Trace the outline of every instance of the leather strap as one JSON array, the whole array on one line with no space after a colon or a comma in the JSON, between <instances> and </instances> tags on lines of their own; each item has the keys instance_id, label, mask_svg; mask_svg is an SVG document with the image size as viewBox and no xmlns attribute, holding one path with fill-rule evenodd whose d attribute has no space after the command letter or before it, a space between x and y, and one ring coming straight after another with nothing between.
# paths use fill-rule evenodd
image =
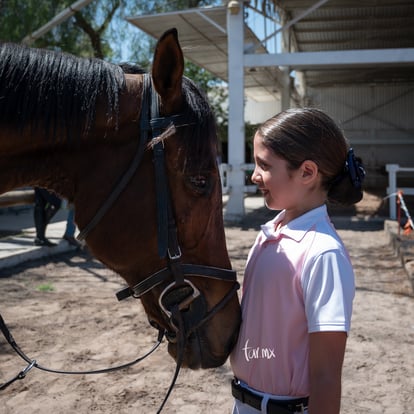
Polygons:
<instances>
[{"instance_id":1,"label":"leather strap","mask_svg":"<svg viewBox=\"0 0 414 414\"><path fill-rule=\"evenodd\" d=\"M163 269L151 275L133 287L127 287L118 291L116 295L119 301L127 298L131 296L139 298L146 293L169 278L171 274L170 268L163 268ZM207 277L213 279L236 283L236 271L209 266L192 264L180 264L182 272L185 276L192 276Z\"/></svg>"},{"instance_id":2,"label":"leather strap","mask_svg":"<svg viewBox=\"0 0 414 414\"><path fill-rule=\"evenodd\" d=\"M148 95L145 90L149 86L146 86L149 77L145 74L143 84L143 95L140 122L141 134L137 150L133 159L128 168L121 177L104 203L99 208L90 222L81 230L76 238L80 241L85 240L88 235L96 226L112 206L125 188L135 173L142 160L147 141L147 132L149 128L149 119L147 115L149 106L148 101L144 98Z\"/></svg>"}]
</instances>

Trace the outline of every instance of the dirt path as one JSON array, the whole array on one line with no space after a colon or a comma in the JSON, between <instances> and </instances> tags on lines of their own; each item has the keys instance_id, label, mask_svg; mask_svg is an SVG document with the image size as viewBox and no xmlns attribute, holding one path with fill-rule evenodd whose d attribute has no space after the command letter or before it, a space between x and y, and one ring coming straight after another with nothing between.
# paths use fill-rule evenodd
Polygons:
<instances>
[{"instance_id":1,"label":"dirt path","mask_svg":"<svg viewBox=\"0 0 414 414\"><path fill-rule=\"evenodd\" d=\"M148 324L138 301L117 302L113 293L123 285L121 279L84 254L59 256L49 263L39 262L2 272L0 280L1 301L0 310L11 329L16 340L29 355L41 364L64 369L98 368L131 360L143 353L156 340L156 333ZM400 262L389 245L386 234L380 229L374 227L364 231L352 229L344 224L339 231L350 251L356 269L357 285L352 331L349 339L344 368L342 413L354 413L398 414L411 412L414 405L414 302L411 286ZM5 414L60 414L113 413L126 414L155 413L169 385L175 367L163 344L156 353L140 364L121 372L94 376L61 376L32 370L24 381L18 381L0 394L0 413ZM182 371L172 395L163 412L180 414L197 413L230 413L232 403L229 387L231 372L227 364L217 369L205 371ZM256 216L255 221L247 220L242 226L226 228L228 245L233 265L241 276L247 252L256 235L258 221L264 218ZM0 383L17 372L25 365L0 338Z\"/></svg>"}]
</instances>

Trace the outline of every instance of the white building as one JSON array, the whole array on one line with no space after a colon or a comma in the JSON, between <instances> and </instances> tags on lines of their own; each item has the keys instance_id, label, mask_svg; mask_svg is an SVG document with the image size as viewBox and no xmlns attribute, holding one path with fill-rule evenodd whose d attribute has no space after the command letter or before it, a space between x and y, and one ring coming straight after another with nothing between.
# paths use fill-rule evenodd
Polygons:
<instances>
[{"instance_id":1,"label":"white building","mask_svg":"<svg viewBox=\"0 0 414 414\"><path fill-rule=\"evenodd\" d=\"M187 58L227 82L229 86L229 199L226 211L226 220L237 220L244 215L244 178L245 151L244 123L248 118L251 123L261 122L281 109L293 106L316 106L325 110L341 125L358 155L362 157L368 172L366 182L368 186L386 189L387 180L385 165L391 163L409 167L414 165L414 118L412 114L414 103L414 2L410 0L314 0L272 0L276 10L273 16L274 30L269 32L265 22L265 30L253 31L249 24L249 16L258 12L250 1L233 0L220 7L187 10L156 15L131 17L129 21L147 33L157 38L168 28L178 28L180 42ZM414 188L414 177L406 177L407 182ZM280 50L273 50L275 42L281 44ZM295 81L291 75L293 70L295 74Z\"/></svg>"}]
</instances>

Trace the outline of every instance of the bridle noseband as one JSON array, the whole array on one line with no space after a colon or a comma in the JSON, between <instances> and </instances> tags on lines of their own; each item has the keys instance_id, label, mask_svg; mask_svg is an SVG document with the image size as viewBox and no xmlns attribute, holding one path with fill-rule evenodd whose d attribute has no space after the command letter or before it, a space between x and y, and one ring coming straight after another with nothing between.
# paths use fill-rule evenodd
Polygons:
<instances>
[{"instance_id":1,"label":"bridle noseband","mask_svg":"<svg viewBox=\"0 0 414 414\"><path fill-rule=\"evenodd\" d=\"M228 304L240 287L234 270L196 264L186 264L181 261L182 254L178 239L177 228L170 195L165 164L164 144L159 138L163 131L172 125L178 127L183 120L181 114L164 117L159 116L159 98L152 86L151 76L145 73L143 81L143 95L140 122L141 134L139 146L131 163L105 202L98 210L90 222L78 235L79 240L84 240L111 207L134 175L141 161L148 143L153 148L157 207L158 256L167 262L167 266L149 276L134 286L125 288L115 293L119 301L129 297L140 298L162 284L166 284L158 298L159 307L167 319L177 338L177 366L172 382L160 407L158 413L162 410L173 388L183 361L187 338ZM14 378L0 386L0 391L16 380L24 378L27 372L33 367L46 371L64 374L92 374L109 372L131 366L148 356L158 347L164 334L170 342L173 335L159 326L154 326L159 330L158 342L148 353L132 362L121 366L94 371L62 371L45 368L24 354L14 340L3 319L0 314L0 329L11 346L29 365ZM232 283L231 288L218 303L208 310L206 301L202 293L188 278L189 276L202 277Z\"/></svg>"}]
</instances>

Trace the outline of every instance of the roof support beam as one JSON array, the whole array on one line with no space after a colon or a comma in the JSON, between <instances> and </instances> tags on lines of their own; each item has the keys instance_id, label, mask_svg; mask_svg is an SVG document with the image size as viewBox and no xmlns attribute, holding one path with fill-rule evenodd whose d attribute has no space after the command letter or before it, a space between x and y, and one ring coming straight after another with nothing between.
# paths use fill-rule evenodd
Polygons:
<instances>
[{"instance_id":1,"label":"roof support beam","mask_svg":"<svg viewBox=\"0 0 414 414\"><path fill-rule=\"evenodd\" d=\"M264 45L266 41L274 37L279 33L283 31L285 31L304 18L322 6L330 0L319 0L319 1L299 15L295 18L285 24L262 40L261 43Z\"/></svg>"},{"instance_id":2,"label":"roof support beam","mask_svg":"<svg viewBox=\"0 0 414 414\"><path fill-rule=\"evenodd\" d=\"M226 35L227 34L226 29L222 27L218 24L212 19L210 18L205 14L199 11L196 11L197 15L198 15L202 18L208 22L224 34Z\"/></svg>"},{"instance_id":3,"label":"roof support beam","mask_svg":"<svg viewBox=\"0 0 414 414\"><path fill-rule=\"evenodd\" d=\"M261 54L244 54L244 63L245 67L287 66L293 69L312 69L317 68L321 69L368 66L385 66L409 64L414 64L414 48L403 48L399 49L376 49L370 50L366 49L360 50L338 51L305 52L285 53Z\"/></svg>"}]
</instances>

